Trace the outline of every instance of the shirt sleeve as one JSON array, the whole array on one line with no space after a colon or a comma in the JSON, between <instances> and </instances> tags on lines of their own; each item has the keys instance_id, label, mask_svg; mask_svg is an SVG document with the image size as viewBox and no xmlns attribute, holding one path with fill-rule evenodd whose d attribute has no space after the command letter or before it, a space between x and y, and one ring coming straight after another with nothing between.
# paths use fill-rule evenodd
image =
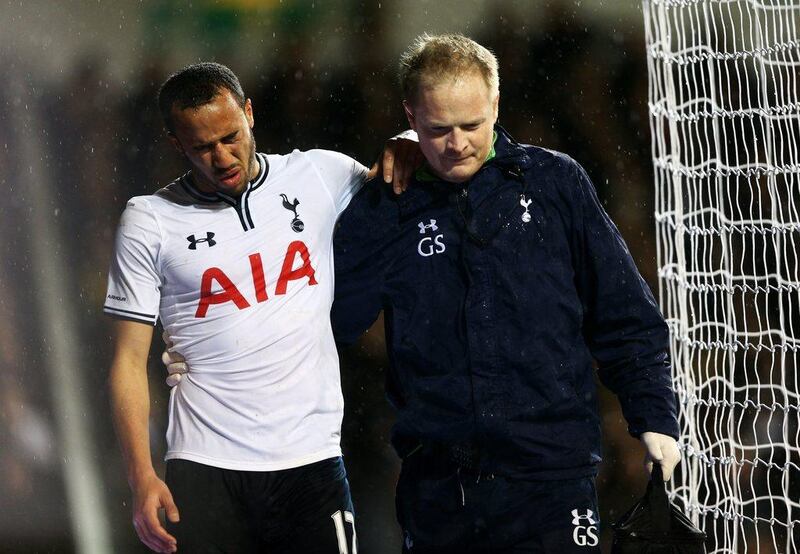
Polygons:
<instances>
[{"instance_id":1,"label":"shirt sleeve","mask_svg":"<svg viewBox=\"0 0 800 554\"><path fill-rule=\"evenodd\" d=\"M338 215L346 208L355 194L360 190L366 179L368 169L357 161L341 153L325 150L312 150L307 152L312 164L319 175L334 203Z\"/></svg>"},{"instance_id":2,"label":"shirt sleeve","mask_svg":"<svg viewBox=\"0 0 800 554\"><path fill-rule=\"evenodd\" d=\"M578 219L581 228L578 234L578 262L576 280L584 311L584 333L586 342L597 364L601 381L618 396L631 435L637 437L647 430L669 435L677 439L679 434L675 394L672 385L668 353L669 343L668 329L650 289L640 274L620 233L601 205L591 182L583 169L575 162L571 178L577 181Z\"/></svg>"},{"instance_id":3,"label":"shirt sleeve","mask_svg":"<svg viewBox=\"0 0 800 554\"><path fill-rule=\"evenodd\" d=\"M158 254L161 242L161 237L157 221L147 201L142 198L134 198L129 201L118 226L109 274L107 292L104 308L104 312L112 316L155 325L158 317L161 281L157 267Z\"/></svg>"}]
</instances>

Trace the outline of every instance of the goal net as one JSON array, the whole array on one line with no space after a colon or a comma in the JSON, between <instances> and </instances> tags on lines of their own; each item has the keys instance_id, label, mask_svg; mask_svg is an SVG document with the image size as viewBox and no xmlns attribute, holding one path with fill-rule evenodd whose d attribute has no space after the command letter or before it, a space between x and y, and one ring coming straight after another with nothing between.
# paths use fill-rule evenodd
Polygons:
<instances>
[{"instance_id":1,"label":"goal net","mask_svg":"<svg viewBox=\"0 0 800 554\"><path fill-rule=\"evenodd\" d=\"M679 399L684 460L672 484L672 496L708 535L709 553L800 553L800 393L798 371L800 340L800 65L800 0L643 0L649 77L649 104L655 177L660 303L671 329L674 385Z\"/></svg>"}]
</instances>

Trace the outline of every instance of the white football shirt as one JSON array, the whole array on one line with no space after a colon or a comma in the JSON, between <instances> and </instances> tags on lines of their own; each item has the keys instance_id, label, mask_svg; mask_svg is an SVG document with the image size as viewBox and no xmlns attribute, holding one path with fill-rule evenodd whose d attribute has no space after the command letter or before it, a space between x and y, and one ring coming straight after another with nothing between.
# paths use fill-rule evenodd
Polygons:
<instances>
[{"instance_id":1,"label":"white football shirt","mask_svg":"<svg viewBox=\"0 0 800 554\"><path fill-rule=\"evenodd\" d=\"M286 469L341 455L340 436L343 406L337 353L329 321L334 285L332 237L336 220L364 181L368 169L345 155L323 150L295 151L288 155L257 155L261 171L238 199L220 193L210 194L197 190L188 174L152 195L131 198L120 220L109 277L105 313L152 324L160 318L177 351L186 358L191 371L171 390L166 459L180 458L227 469L266 471Z\"/></svg>"}]
</instances>

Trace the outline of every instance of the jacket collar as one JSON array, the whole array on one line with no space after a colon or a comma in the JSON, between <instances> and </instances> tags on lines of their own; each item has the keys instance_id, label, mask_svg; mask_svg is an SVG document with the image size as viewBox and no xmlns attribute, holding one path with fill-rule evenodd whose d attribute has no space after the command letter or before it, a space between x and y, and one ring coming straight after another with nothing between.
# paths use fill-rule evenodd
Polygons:
<instances>
[{"instance_id":1,"label":"jacket collar","mask_svg":"<svg viewBox=\"0 0 800 554\"><path fill-rule=\"evenodd\" d=\"M495 157L487 162L484 166L496 165L505 168L516 167L523 171L529 168L534 163L524 147L515 140L511 136L505 129L496 124L495 129L497 133L497 139L495 143Z\"/></svg>"}]
</instances>

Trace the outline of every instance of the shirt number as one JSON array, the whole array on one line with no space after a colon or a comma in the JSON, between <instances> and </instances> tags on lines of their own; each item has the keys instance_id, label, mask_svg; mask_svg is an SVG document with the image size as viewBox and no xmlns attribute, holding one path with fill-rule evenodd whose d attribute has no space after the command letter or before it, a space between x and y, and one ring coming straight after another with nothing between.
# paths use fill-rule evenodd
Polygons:
<instances>
[{"instance_id":1,"label":"shirt number","mask_svg":"<svg viewBox=\"0 0 800 554\"><path fill-rule=\"evenodd\" d=\"M357 542L354 521L354 517L353 513L346 511L343 512L340 510L331 515L335 526L339 550L339 554L357 554ZM351 549L349 551L348 548L347 539L345 529L345 522L350 524L352 531Z\"/></svg>"}]
</instances>

